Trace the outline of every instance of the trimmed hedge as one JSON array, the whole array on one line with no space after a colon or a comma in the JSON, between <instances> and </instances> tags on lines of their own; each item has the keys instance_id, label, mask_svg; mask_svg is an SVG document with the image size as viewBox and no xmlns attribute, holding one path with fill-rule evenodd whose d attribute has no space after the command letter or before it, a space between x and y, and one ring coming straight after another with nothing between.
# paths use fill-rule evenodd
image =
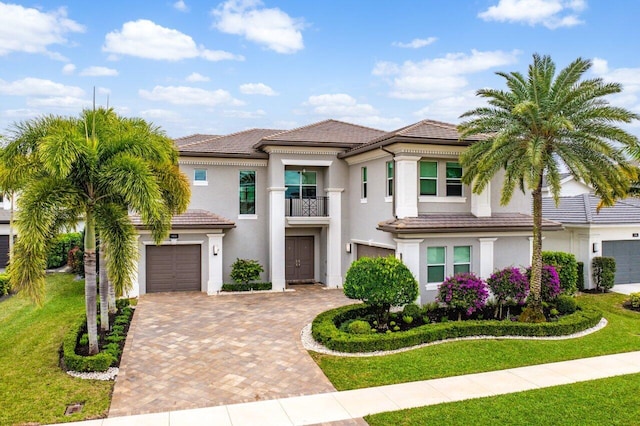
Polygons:
<instances>
[{"instance_id":1,"label":"trimmed hedge","mask_svg":"<svg viewBox=\"0 0 640 426\"><path fill-rule=\"evenodd\" d=\"M83 331L86 320L84 316L78 322L76 326L69 331L66 335L63 342L63 357L64 367L68 370L83 372L102 372L107 370L117 359L109 352L102 352L88 357L76 354L75 350L78 341L78 337Z\"/></svg>"},{"instance_id":2,"label":"trimmed hedge","mask_svg":"<svg viewBox=\"0 0 640 426\"><path fill-rule=\"evenodd\" d=\"M577 262L578 268L578 280L577 285L579 290L581 291L585 289L584 265L584 262Z\"/></svg>"},{"instance_id":3,"label":"trimmed hedge","mask_svg":"<svg viewBox=\"0 0 640 426\"><path fill-rule=\"evenodd\" d=\"M222 291L227 292L234 292L257 291L272 290L272 282L257 282L255 283L243 283L223 284Z\"/></svg>"},{"instance_id":4,"label":"trimmed hedge","mask_svg":"<svg viewBox=\"0 0 640 426\"><path fill-rule=\"evenodd\" d=\"M61 267L67 264L69 251L76 247L82 246L82 233L68 233L66 234L61 234L57 236L51 241L47 257L47 267L48 269Z\"/></svg>"},{"instance_id":5,"label":"trimmed hedge","mask_svg":"<svg viewBox=\"0 0 640 426\"><path fill-rule=\"evenodd\" d=\"M7 273L1 273L0 276L0 297L8 294L10 289L10 285L9 276Z\"/></svg>"},{"instance_id":6,"label":"trimmed hedge","mask_svg":"<svg viewBox=\"0 0 640 426\"><path fill-rule=\"evenodd\" d=\"M614 285L615 281L616 263L615 258L609 257L594 257L592 261L593 273L593 278L597 289L606 290L611 289Z\"/></svg>"},{"instance_id":7,"label":"trimmed hedge","mask_svg":"<svg viewBox=\"0 0 640 426\"><path fill-rule=\"evenodd\" d=\"M542 258L543 264L554 266L558 274L562 290L564 294L572 295L577 291L578 285L578 264L574 255L569 253L554 251L544 251L542 254Z\"/></svg>"},{"instance_id":8,"label":"trimmed hedge","mask_svg":"<svg viewBox=\"0 0 640 426\"><path fill-rule=\"evenodd\" d=\"M367 306L360 304L337 308L321 313L314 320L312 324L312 334L315 340L332 350L351 353L360 352L371 352L398 349L441 340L474 336L559 336L572 334L592 327L598 324L602 317L602 312L594 310L578 310L573 314L565 316L554 322L538 323L525 323L508 321L486 320L478 320L456 321L432 324L426 324L407 331L383 334L355 335L340 331L337 326L345 321L365 316L369 313Z\"/></svg>"}]
</instances>

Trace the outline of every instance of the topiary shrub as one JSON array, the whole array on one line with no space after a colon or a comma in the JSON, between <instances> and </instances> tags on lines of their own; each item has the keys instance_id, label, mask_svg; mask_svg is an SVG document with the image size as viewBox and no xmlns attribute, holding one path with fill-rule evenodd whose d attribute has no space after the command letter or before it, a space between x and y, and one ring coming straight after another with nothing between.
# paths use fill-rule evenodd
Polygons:
<instances>
[{"instance_id":1,"label":"topiary shrub","mask_svg":"<svg viewBox=\"0 0 640 426\"><path fill-rule=\"evenodd\" d=\"M525 302L529 291L529 282L526 276L518 268L512 267L508 267L495 272L487 279L487 284L499 305L494 316L497 316L499 310L499 317L502 317L502 309L504 304L508 302L512 302L522 306Z\"/></svg>"},{"instance_id":2,"label":"topiary shrub","mask_svg":"<svg viewBox=\"0 0 640 426\"><path fill-rule=\"evenodd\" d=\"M574 255L569 253L554 251L544 251L542 254L542 260L543 264L554 266L559 277L562 292L566 294L572 295L578 290L578 264Z\"/></svg>"},{"instance_id":3,"label":"topiary shrub","mask_svg":"<svg viewBox=\"0 0 640 426\"><path fill-rule=\"evenodd\" d=\"M9 275L6 273L0 273L0 297L1 297L8 294L10 289L10 284Z\"/></svg>"},{"instance_id":4,"label":"topiary shrub","mask_svg":"<svg viewBox=\"0 0 640 426\"><path fill-rule=\"evenodd\" d=\"M614 258L608 257L594 257L592 261L593 277L597 289L604 291L611 289L614 285L615 281L616 263Z\"/></svg>"},{"instance_id":5,"label":"topiary shrub","mask_svg":"<svg viewBox=\"0 0 640 426\"><path fill-rule=\"evenodd\" d=\"M578 277L577 286L580 291L584 290L585 288L584 266L584 262L577 262L578 268Z\"/></svg>"},{"instance_id":6,"label":"topiary shrub","mask_svg":"<svg viewBox=\"0 0 640 426\"><path fill-rule=\"evenodd\" d=\"M570 314L576 311L577 307L577 303L574 297L567 295L561 295L557 297L555 304L556 304L556 308L560 314Z\"/></svg>"},{"instance_id":7,"label":"topiary shrub","mask_svg":"<svg viewBox=\"0 0 640 426\"><path fill-rule=\"evenodd\" d=\"M443 304L448 308L458 311L458 320L461 320L461 315L463 311L468 316L477 310L481 309L485 306L488 296L488 292L486 283L472 273L460 273L446 279L438 288L437 301Z\"/></svg>"},{"instance_id":8,"label":"topiary shrub","mask_svg":"<svg viewBox=\"0 0 640 426\"><path fill-rule=\"evenodd\" d=\"M557 273L554 267L550 265L543 265L542 271L541 284L541 298L543 302L549 302L555 300L561 292L560 281ZM527 270L527 279L530 280L531 274L531 266Z\"/></svg>"},{"instance_id":9,"label":"topiary shrub","mask_svg":"<svg viewBox=\"0 0 640 426\"><path fill-rule=\"evenodd\" d=\"M632 308L636 309L640 309L640 292L630 293L630 298L629 302Z\"/></svg>"},{"instance_id":10,"label":"topiary shrub","mask_svg":"<svg viewBox=\"0 0 640 426\"><path fill-rule=\"evenodd\" d=\"M230 276L236 283L247 284L252 281L256 281L260 279L260 274L265 271L258 261L250 259L242 259L238 258L231 266L232 270Z\"/></svg>"},{"instance_id":11,"label":"topiary shrub","mask_svg":"<svg viewBox=\"0 0 640 426\"><path fill-rule=\"evenodd\" d=\"M349 333L354 334L368 334L371 332L371 328L370 324L366 321L362 320L355 320L351 322L350 322L347 328Z\"/></svg>"},{"instance_id":12,"label":"topiary shrub","mask_svg":"<svg viewBox=\"0 0 640 426\"><path fill-rule=\"evenodd\" d=\"M389 313L391 306L401 306L415 301L418 295L418 285L410 270L398 259L393 256L372 258L364 257L353 262L346 275L343 291L348 298L360 300L370 306L376 315L379 329L386 330Z\"/></svg>"}]
</instances>

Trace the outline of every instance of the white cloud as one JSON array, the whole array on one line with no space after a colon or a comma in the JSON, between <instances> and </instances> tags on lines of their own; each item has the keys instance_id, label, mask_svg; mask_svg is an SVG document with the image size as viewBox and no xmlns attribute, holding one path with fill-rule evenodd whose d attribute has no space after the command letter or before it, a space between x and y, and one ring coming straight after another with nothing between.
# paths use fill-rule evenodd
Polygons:
<instances>
[{"instance_id":1,"label":"white cloud","mask_svg":"<svg viewBox=\"0 0 640 426\"><path fill-rule=\"evenodd\" d=\"M98 94L102 95L106 95L111 94L111 89L103 87L97 87L96 92Z\"/></svg>"},{"instance_id":2,"label":"white cloud","mask_svg":"<svg viewBox=\"0 0 640 426\"><path fill-rule=\"evenodd\" d=\"M253 95L275 96L279 94L272 89L272 88L262 83L248 83L240 85L240 92L244 94Z\"/></svg>"},{"instance_id":3,"label":"white cloud","mask_svg":"<svg viewBox=\"0 0 640 426\"><path fill-rule=\"evenodd\" d=\"M173 7L177 10L183 12L188 12L189 10L189 8L183 0L180 0L173 3Z\"/></svg>"},{"instance_id":4,"label":"white cloud","mask_svg":"<svg viewBox=\"0 0 640 426\"><path fill-rule=\"evenodd\" d=\"M606 60L599 58L594 58L592 61L593 65L591 70L596 76L601 78L606 82L613 82L621 84L623 89L621 93L610 96L610 102L615 105L630 109L637 113L640 112L640 68L623 68L611 69Z\"/></svg>"},{"instance_id":5,"label":"white cloud","mask_svg":"<svg viewBox=\"0 0 640 426\"><path fill-rule=\"evenodd\" d=\"M264 46L278 53L289 54L294 53L304 48L301 30L305 23L300 19L294 19L278 8L259 8L264 4L259 0L229 0L220 5L210 13L217 19L213 26L221 32L243 36L248 40Z\"/></svg>"},{"instance_id":6,"label":"white cloud","mask_svg":"<svg viewBox=\"0 0 640 426\"><path fill-rule=\"evenodd\" d=\"M220 89L212 91L197 88L182 86L155 86L152 91L143 90L139 90L139 95L143 98L154 101L159 101L166 102L177 105L198 105L207 106L228 105L239 106L245 103L232 97L229 92Z\"/></svg>"},{"instance_id":7,"label":"white cloud","mask_svg":"<svg viewBox=\"0 0 640 426\"><path fill-rule=\"evenodd\" d=\"M76 69L76 66L73 64L69 64L71 63L64 65L62 69L62 73L66 75L70 75L74 73Z\"/></svg>"},{"instance_id":8,"label":"white cloud","mask_svg":"<svg viewBox=\"0 0 640 426\"><path fill-rule=\"evenodd\" d=\"M385 79L391 87L390 97L408 99L435 99L452 96L464 89L468 86L467 74L472 74L488 70L496 67L515 63L519 52L485 51L472 50L471 54L457 53L451 53L439 58L424 60L420 62L407 61L401 64L390 62L378 62L372 71L373 75L379 76Z\"/></svg>"},{"instance_id":9,"label":"white cloud","mask_svg":"<svg viewBox=\"0 0 640 426\"><path fill-rule=\"evenodd\" d=\"M146 119L158 120L171 121L175 122L182 121L182 116L174 111L162 109L150 109L144 110L139 112L140 116Z\"/></svg>"},{"instance_id":10,"label":"white cloud","mask_svg":"<svg viewBox=\"0 0 640 426\"><path fill-rule=\"evenodd\" d=\"M483 99L475 95L475 91L474 90L463 91L455 95L445 97L431 101L428 105L413 113L413 115L421 119L429 118L449 122L456 123L460 121L459 116L463 113L469 110L485 105L486 103Z\"/></svg>"},{"instance_id":11,"label":"white cloud","mask_svg":"<svg viewBox=\"0 0 640 426\"><path fill-rule=\"evenodd\" d=\"M67 44L67 33L80 33L86 31L84 26L68 18L66 9L62 7L50 12L42 12L33 8L28 8L14 4L0 3L0 56L15 52L22 52L44 54L56 60L66 60L59 53L48 50L49 45Z\"/></svg>"},{"instance_id":12,"label":"white cloud","mask_svg":"<svg viewBox=\"0 0 640 426\"><path fill-rule=\"evenodd\" d=\"M324 94L311 96L302 105L310 109L309 114L325 117L334 118L339 120L373 127L390 128L399 127L405 123L398 118L380 116L379 111L371 105L366 103L358 103L356 99L349 95L342 93L336 94Z\"/></svg>"},{"instance_id":13,"label":"white cloud","mask_svg":"<svg viewBox=\"0 0 640 426\"><path fill-rule=\"evenodd\" d=\"M392 43L393 46L404 48L412 48L417 49L434 43L438 39L435 37L429 37L426 39L421 39L417 38L408 43L396 42Z\"/></svg>"},{"instance_id":14,"label":"white cloud","mask_svg":"<svg viewBox=\"0 0 640 426\"><path fill-rule=\"evenodd\" d=\"M17 119L25 119L37 117L40 113L38 110L21 108L19 109L11 109L3 111L3 115L8 118Z\"/></svg>"},{"instance_id":15,"label":"white cloud","mask_svg":"<svg viewBox=\"0 0 640 426\"><path fill-rule=\"evenodd\" d=\"M116 76L119 74L117 70L110 68L98 66L92 66L82 70L79 74L81 76Z\"/></svg>"},{"instance_id":16,"label":"white cloud","mask_svg":"<svg viewBox=\"0 0 640 426\"><path fill-rule=\"evenodd\" d=\"M124 23L121 30L114 30L106 35L102 50L112 54L112 59L122 55L128 55L148 59L174 61L200 57L209 61L232 60L244 60L242 56L235 55L228 52L208 50L202 46L197 46L193 38L177 30L163 27L148 20L141 19Z\"/></svg>"},{"instance_id":17,"label":"white cloud","mask_svg":"<svg viewBox=\"0 0 640 426\"><path fill-rule=\"evenodd\" d=\"M55 96L83 97L86 93L81 88L74 86L68 86L48 80L36 78L29 77L11 82L7 82L0 79L0 94L15 96L32 96L36 97Z\"/></svg>"},{"instance_id":18,"label":"white cloud","mask_svg":"<svg viewBox=\"0 0 640 426\"><path fill-rule=\"evenodd\" d=\"M586 0L499 0L498 4L490 7L485 11L478 14L479 17L486 21L510 22L515 23L523 23L533 26L541 24L550 29L562 27L572 27L583 23L578 16L586 7Z\"/></svg>"},{"instance_id":19,"label":"white cloud","mask_svg":"<svg viewBox=\"0 0 640 426\"><path fill-rule=\"evenodd\" d=\"M86 107L91 105L91 101L87 99L80 98L72 96L53 96L55 97L37 98L31 98L27 99L27 105L31 107L63 108L67 108L78 109Z\"/></svg>"},{"instance_id":20,"label":"white cloud","mask_svg":"<svg viewBox=\"0 0 640 426\"><path fill-rule=\"evenodd\" d=\"M206 76L200 74L196 72L193 72L193 73L186 77L186 81L189 82L206 82L210 81L210 78Z\"/></svg>"},{"instance_id":21,"label":"white cloud","mask_svg":"<svg viewBox=\"0 0 640 426\"><path fill-rule=\"evenodd\" d=\"M259 109L255 111L227 110L223 111L223 116L232 118L249 119L253 119L265 117L266 113L263 109Z\"/></svg>"}]
</instances>

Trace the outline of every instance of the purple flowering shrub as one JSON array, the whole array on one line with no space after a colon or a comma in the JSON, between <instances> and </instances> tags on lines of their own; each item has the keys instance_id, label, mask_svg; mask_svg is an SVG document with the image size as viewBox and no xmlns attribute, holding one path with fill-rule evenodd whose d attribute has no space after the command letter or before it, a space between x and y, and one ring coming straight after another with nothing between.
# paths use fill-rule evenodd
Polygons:
<instances>
[{"instance_id":1,"label":"purple flowering shrub","mask_svg":"<svg viewBox=\"0 0 640 426\"><path fill-rule=\"evenodd\" d=\"M526 301L529 291L529 282L526 275L521 272L519 268L512 267L508 267L495 272L487 279L487 284L499 304L503 304L506 302L514 302L522 306Z\"/></svg>"},{"instance_id":2,"label":"purple flowering shrub","mask_svg":"<svg viewBox=\"0 0 640 426\"><path fill-rule=\"evenodd\" d=\"M542 301L547 302L555 300L562 290L560 285L560 281L559 276L554 266L548 265L543 265L542 271L541 284L541 297ZM531 275L531 267L527 267L527 278L530 279Z\"/></svg>"},{"instance_id":3,"label":"purple flowering shrub","mask_svg":"<svg viewBox=\"0 0 640 426\"><path fill-rule=\"evenodd\" d=\"M447 308L457 310L459 314L458 319L460 320L461 312L465 312L468 317L477 310L481 310L485 306L488 296L488 292L486 283L472 273L460 273L446 279L438 288L438 293L436 300L446 306Z\"/></svg>"}]
</instances>

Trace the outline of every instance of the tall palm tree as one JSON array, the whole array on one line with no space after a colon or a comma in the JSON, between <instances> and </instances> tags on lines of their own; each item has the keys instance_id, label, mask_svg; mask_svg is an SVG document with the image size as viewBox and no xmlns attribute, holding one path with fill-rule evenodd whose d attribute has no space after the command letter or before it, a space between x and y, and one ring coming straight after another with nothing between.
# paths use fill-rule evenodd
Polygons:
<instances>
[{"instance_id":1,"label":"tall palm tree","mask_svg":"<svg viewBox=\"0 0 640 426\"><path fill-rule=\"evenodd\" d=\"M112 109L84 110L79 118L57 117L40 118L17 126L6 150L19 159L29 159L33 171L21 189L17 219L18 238L9 269L12 285L41 305L44 294L44 272L48 241L62 229L63 225L74 225L83 219L85 226L85 294L90 353L98 353L96 322L96 230L105 246L106 269L109 280L119 295L131 287L131 276L136 266L135 230L128 216L129 212L137 212L149 227L156 242L165 238L169 230L171 215L184 212L189 202L190 192L187 179L179 170L177 164L178 155L171 140L158 128L140 119L119 117Z\"/></svg>"},{"instance_id":2,"label":"tall palm tree","mask_svg":"<svg viewBox=\"0 0 640 426\"><path fill-rule=\"evenodd\" d=\"M474 192L481 193L500 168L506 170L501 195L502 205L509 203L517 185L523 192L531 190L533 209L533 244L530 312L534 319L543 320L540 294L542 265L541 247L542 193L542 180L545 174L553 196L558 204L560 189L560 173L565 169L575 178L592 186L605 205L610 205L618 198L626 194L635 172L627 157L640 155L640 146L637 138L619 127L617 123L628 123L640 117L628 110L610 105L605 97L622 91L621 84L606 83L600 78L582 79L591 66L591 61L579 58L556 74L556 66L549 56L534 55L526 77L517 72L496 73L505 79L508 90L482 89L477 91L477 95L486 99L489 105L466 112L461 117L467 119L458 128L462 139L471 135L484 135L484 139L472 145L459 159L464 169L463 182L471 185Z\"/></svg>"}]
</instances>

